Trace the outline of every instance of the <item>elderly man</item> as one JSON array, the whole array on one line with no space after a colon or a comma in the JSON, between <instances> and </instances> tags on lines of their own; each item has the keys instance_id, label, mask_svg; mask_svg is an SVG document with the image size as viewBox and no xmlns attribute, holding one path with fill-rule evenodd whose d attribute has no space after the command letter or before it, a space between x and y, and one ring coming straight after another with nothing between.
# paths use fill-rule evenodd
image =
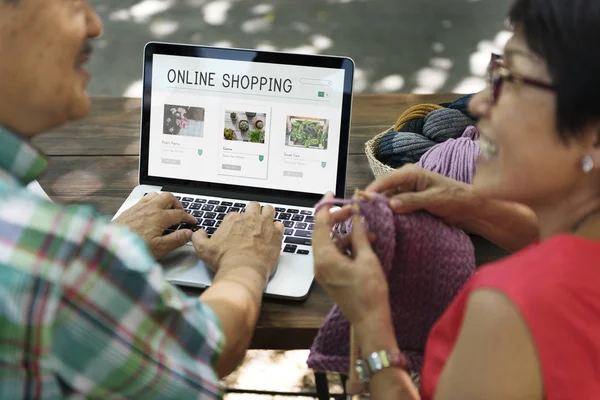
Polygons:
<instances>
[{"instance_id":1,"label":"elderly man","mask_svg":"<svg viewBox=\"0 0 600 400\"><path fill-rule=\"evenodd\" d=\"M103 25L86 0L0 0L0 399L37 398L51 399L62 398L220 398L219 378L233 370L243 357L257 320L265 283L277 264L284 227L273 221L274 209L250 203L245 214L228 216L211 240L202 232L180 231L161 237L164 228L182 222L194 222L171 193L151 194L111 224L88 206L61 206L36 198L24 188L47 168L44 156L29 142L35 135L86 115L91 104L85 88L90 77L83 67L91 54L90 40L100 35ZM187 297L164 280L155 259L191 240L202 259L216 268L215 284L198 299Z\"/></svg>"}]
</instances>

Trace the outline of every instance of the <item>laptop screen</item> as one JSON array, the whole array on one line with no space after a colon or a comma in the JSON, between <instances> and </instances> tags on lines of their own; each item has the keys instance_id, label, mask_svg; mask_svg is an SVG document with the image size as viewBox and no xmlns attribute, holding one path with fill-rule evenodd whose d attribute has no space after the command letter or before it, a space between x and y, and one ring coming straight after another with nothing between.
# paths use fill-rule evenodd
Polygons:
<instances>
[{"instance_id":1,"label":"laptop screen","mask_svg":"<svg viewBox=\"0 0 600 400\"><path fill-rule=\"evenodd\" d=\"M153 54L151 76L151 100L148 142L148 176L188 181L277 190L320 195L330 190L335 192L341 148L347 150L347 144L340 146L346 73L345 69L165 54Z\"/></svg>"}]
</instances>

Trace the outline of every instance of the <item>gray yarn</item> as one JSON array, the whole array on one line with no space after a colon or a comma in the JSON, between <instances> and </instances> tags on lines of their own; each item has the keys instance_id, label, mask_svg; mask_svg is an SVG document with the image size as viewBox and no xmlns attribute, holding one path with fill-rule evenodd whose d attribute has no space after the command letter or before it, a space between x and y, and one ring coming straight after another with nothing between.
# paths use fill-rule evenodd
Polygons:
<instances>
[{"instance_id":1,"label":"gray yarn","mask_svg":"<svg viewBox=\"0 0 600 400\"><path fill-rule=\"evenodd\" d=\"M399 133L393 132L393 134L386 134L381 138L379 143L380 149L379 158L382 160L386 159L393 160L403 160L406 162L410 162L415 158L418 160L421 156L437 143L420 134L409 132L403 132Z\"/></svg>"},{"instance_id":2,"label":"gray yarn","mask_svg":"<svg viewBox=\"0 0 600 400\"><path fill-rule=\"evenodd\" d=\"M407 163L414 163L418 162L422 155L432 147L449 139L460 137L468 126L473 125L475 121L458 109L442 108L429 113L422 121L422 125L420 122L408 123L413 127L418 128L422 127L422 132L407 132L403 129L399 132L389 132L380 139L378 157L380 161L394 168L398 168Z\"/></svg>"},{"instance_id":3,"label":"gray yarn","mask_svg":"<svg viewBox=\"0 0 600 400\"><path fill-rule=\"evenodd\" d=\"M444 108L442 109L434 110L425 117L425 122L423 128L423 135L438 143L445 141L451 138L455 138L460 136L468 126L473 124L473 120L459 110Z\"/></svg>"}]
</instances>

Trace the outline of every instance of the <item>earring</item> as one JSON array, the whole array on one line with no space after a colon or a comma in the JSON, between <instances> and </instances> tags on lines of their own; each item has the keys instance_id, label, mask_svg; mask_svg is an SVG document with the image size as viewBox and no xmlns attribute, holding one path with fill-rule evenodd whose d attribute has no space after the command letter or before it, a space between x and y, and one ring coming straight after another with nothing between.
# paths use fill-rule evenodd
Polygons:
<instances>
[{"instance_id":1,"label":"earring","mask_svg":"<svg viewBox=\"0 0 600 400\"><path fill-rule=\"evenodd\" d=\"M588 155L584 157L581 162L581 167L585 173L589 173L595 166L595 163L593 159L590 155Z\"/></svg>"}]
</instances>

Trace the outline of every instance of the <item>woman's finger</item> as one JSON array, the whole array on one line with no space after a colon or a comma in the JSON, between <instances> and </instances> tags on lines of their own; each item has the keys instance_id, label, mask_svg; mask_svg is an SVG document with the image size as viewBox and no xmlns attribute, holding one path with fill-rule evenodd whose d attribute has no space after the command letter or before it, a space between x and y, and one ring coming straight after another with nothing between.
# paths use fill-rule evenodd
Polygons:
<instances>
[{"instance_id":1,"label":"woman's finger","mask_svg":"<svg viewBox=\"0 0 600 400\"><path fill-rule=\"evenodd\" d=\"M409 188L416 186L416 182L420 179L420 176L424 173L423 169L414 165L408 165L389 173L377 179L369 185L367 186L366 191L382 193L391 190L398 190L399 187L411 189Z\"/></svg>"},{"instance_id":2,"label":"woman's finger","mask_svg":"<svg viewBox=\"0 0 600 400\"><path fill-rule=\"evenodd\" d=\"M361 218L355 217L353 221L352 227L351 238L352 247L354 256L357 257L360 253L369 251L369 253L373 251L367 232L366 228L365 223Z\"/></svg>"}]
</instances>

